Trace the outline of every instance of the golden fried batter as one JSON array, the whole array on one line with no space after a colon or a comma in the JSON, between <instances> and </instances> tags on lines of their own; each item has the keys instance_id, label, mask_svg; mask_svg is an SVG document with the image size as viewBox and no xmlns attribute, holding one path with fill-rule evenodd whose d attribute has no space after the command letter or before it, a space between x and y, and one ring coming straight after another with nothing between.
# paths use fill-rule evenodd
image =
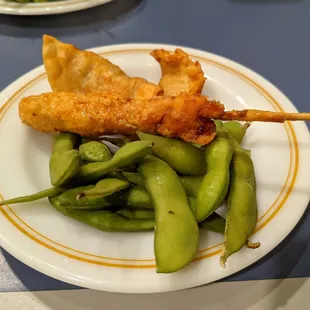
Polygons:
<instances>
[{"instance_id":1,"label":"golden fried batter","mask_svg":"<svg viewBox=\"0 0 310 310\"><path fill-rule=\"evenodd\" d=\"M180 49L176 49L174 53L170 53L162 49L156 49L151 54L159 63L161 67L162 73L162 77L159 84L163 89L165 95L172 96L176 96L182 93L182 92L193 95L196 94L200 94L204 85L205 81L204 74L199 63L200 62L193 62L185 52Z\"/></svg>"},{"instance_id":2,"label":"golden fried batter","mask_svg":"<svg viewBox=\"0 0 310 310\"><path fill-rule=\"evenodd\" d=\"M134 99L124 99L114 94L108 93L94 93L85 95L61 92L63 93L48 93L37 96L32 96L22 99L19 106L19 114L22 122L38 130L45 132L55 132L60 131L77 133L83 136L98 136L104 134L113 134L117 133L127 135L135 134L136 130L154 134L159 134L169 137L177 137L189 142L194 142L200 144L207 144L214 139L216 134L214 122L209 118L218 118L224 111L223 105L214 101L210 101L205 97L185 94L175 97L158 97L148 100Z\"/></svg>"},{"instance_id":3,"label":"golden fried batter","mask_svg":"<svg viewBox=\"0 0 310 310\"><path fill-rule=\"evenodd\" d=\"M126 98L139 99L148 99L163 93L162 89L157 85L153 84L142 78L130 78L117 66L113 64L109 61L92 52L79 50L74 45L62 43L53 37L44 34L43 39L43 45L42 50L44 63L49 82L54 92L69 92L85 94L95 92L114 92Z\"/></svg>"}]
</instances>

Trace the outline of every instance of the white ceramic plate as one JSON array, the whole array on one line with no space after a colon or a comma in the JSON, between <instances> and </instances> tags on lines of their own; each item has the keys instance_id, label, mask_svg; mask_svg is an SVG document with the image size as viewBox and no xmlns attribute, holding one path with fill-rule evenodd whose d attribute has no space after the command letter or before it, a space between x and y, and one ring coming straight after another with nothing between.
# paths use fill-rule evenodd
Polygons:
<instances>
[{"instance_id":1,"label":"white ceramic plate","mask_svg":"<svg viewBox=\"0 0 310 310\"><path fill-rule=\"evenodd\" d=\"M129 233L105 233L59 214L45 201L28 204L2 207L0 215L0 243L2 247L29 266L57 279L85 287L107 291L144 293L176 290L188 288L212 282L232 274L249 266L268 253L284 239L298 222L307 207L310 189L310 149L309 134L306 126L302 121L283 124L253 123L246 136L244 147L251 149L256 170L258 189L259 222L252 240L261 242L261 247L256 250L243 249L228 260L226 270L219 267L219 256L222 245L222 237L213 233L201 232L200 246L195 261L183 270L173 274L156 274L154 267L153 240L153 232ZM51 91L42 66L22 77L2 92L0 99L2 106L0 117L0 192L5 199L35 192L50 187L48 165L53 139L47 134L40 133L21 124L18 114L18 104L21 97ZM184 48L191 56L200 61L207 78L203 93L223 102L228 109L239 109L252 108L296 112L294 106L283 94L267 81L255 73L236 63L218 56L189 48ZM109 59L126 71L129 75L143 77L153 82L158 82L161 74L159 66L148 53L153 49L160 47L172 51L174 46L142 44L131 44L96 48L94 51Z\"/></svg>"},{"instance_id":2,"label":"white ceramic plate","mask_svg":"<svg viewBox=\"0 0 310 310\"><path fill-rule=\"evenodd\" d=\"M54 2L32 3L22 3L0 0L0 14L15 15L45 15L60 14L72 12L81 10L93 7L112 1L113 0L67 0Z\"/></svg>"}]
</instances>

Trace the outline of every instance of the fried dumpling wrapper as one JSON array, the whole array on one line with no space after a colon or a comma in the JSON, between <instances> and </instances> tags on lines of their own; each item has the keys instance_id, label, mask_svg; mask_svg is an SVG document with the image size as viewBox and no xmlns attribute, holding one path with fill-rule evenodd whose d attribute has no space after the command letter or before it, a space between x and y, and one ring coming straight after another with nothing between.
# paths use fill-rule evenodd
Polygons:
<instances>
[{"instance_id":1,"label":"fried dumpling wrapper","mask_svg":"<svg viewBox=\"0 0 310 310\"><path fill-rule=\"evenodd\" d=\"M205 82L205 78L199 62L193 62L189 57L187 53L180 49L176 49L174 53L170 53L163 49L157 49L151 52L151 54L159 63L161 67L162 72L162 76L159 85L164 91L164 94L168 96L177 96L183 92L191 95L200 94Z\"/></svg>"},{"instance_id":2,"label":"fried dumpling wrapper","mask_svg":"<svg viewBox=\"0 0 310 310\"><path fill-rule=\"evenodd\" d=\"M54 92L69 92L81 94L107 92L113 92L125 98L140 99L148 99L163 93L162 88L142 78L130 77L117 66L113 64L108 60L101 57L97 54L89 51L84 51L77 49L74 45L63 43L48 35L44 35L42 51L44 64L51 87Z\"/></svg>"}]
</instances>

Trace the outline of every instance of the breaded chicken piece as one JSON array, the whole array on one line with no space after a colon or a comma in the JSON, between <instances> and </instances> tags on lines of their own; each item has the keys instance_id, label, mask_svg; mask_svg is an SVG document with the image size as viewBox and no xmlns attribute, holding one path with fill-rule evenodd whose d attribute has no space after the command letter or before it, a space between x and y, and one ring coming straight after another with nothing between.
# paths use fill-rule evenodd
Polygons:
<instances>
[{"instance_id":1,"label":"breaded chicken piece","mask_svg":"<svg viewBox=\"0 0 310 310\"><path fill-rule=\"evenodd\" d=\"M161 67L162 73L162 77L160 81L159 86L164 89L164 94L168 96L177 96L183 92L191 95L200 94L205 82L205 78L199 62L193 62L185 52L180 49L176 49L174 53L170 53L162 49L157 49L150 53L159 63Z\"/></svg>"},{"instance_id":2,"label":"breaded chicken piece","mask_svg":"<svg viewBox=\"0 0 310 310\"><path fill-rule=\"evenodd\" d=\"M83 136L98 136L104 134L117 134L132 135L138 130L148 133L183 139L185 141L206 144L213 140L216 134L214 122L209 118L217 118L224 112L224 106L216 101L210 101L207 97L183 94L176 97L157 97L149 100L131 99L124 99L114 94L108 93L94 93L85 95L61 92L63 93L48 93L37 96L32 96L22 99L19 106L19 114L23 123L43 132L70 132L79 134Z\"/></svg>"},{"instance_id":3,"label":"breaded chicken piece","mask_svg":"<svg viewBox=\"0 0 310 310\"><path fill-rule=\"evenodd\" d=\"M49 82L54 92L70 92L83 94L95 92L114 92L126 98L137 99L148 99L163 93L162 89L157 85L153 84L142 78L132 78L127 76L120 68L109 61L92 52L79 50L74 45L62 43L53 37L44 34L43 39L43 45L42 49L43 59Z\"/></svg>"}]
</instances>

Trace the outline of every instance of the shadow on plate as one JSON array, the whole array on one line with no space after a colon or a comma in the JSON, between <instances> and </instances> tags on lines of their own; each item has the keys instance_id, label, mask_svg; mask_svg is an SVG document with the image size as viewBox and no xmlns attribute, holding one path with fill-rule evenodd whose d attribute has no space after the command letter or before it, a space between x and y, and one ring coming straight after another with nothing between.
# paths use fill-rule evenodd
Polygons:
<instances>
[{"instance_id":1,"label":"shadow on plate","mask_svg":"<svg viewBox=\"0 0 310 310\"><path fill-rule=\"evenodd\" d=\"M273 296L277 298L272 300L273 306L267 309L280 309L281 305L286 304L289 299L302 287L307 279L299 279L289 286L289 289L284 290L282 285L283 280L277 280L263 283L259 281L242 282L235 285L231 283L218 283L190 290L159 294L147 294L143 295L139 294L121 294L102 292L91 290L45 292L36 292L33 294L36 299L47 308L55 310L82 310L86 309L93 310L101 310L106 304L110 310L128 309L143 310L156 310L160 309L165 310L169 310L173 309L184 310L192 309L199 310L207 310L230 309L247 310L251 306L256 304L269 294L277 289Z\"/></svg>"},{"instance_id":2,"label":"shadow on plate","mask_svg":"<svg viewBox=\"0 0 310 310\"><path fill-rule=\"evenodd\" d=\"M246 310L258 303L268 295L273 292L270 308L274 310L281 309L304 284L308 279L293 279L295 281L283 282L283 280L265 281L253 281L241 282L234 284L230 282L222 283L217 283L188 290L169 293L155 294L122 294L102 292L91 290L44 292L35 292L33 296L50 309L59 310L65 309L72 310L82 310L86 309L95 310L101 310L103 305L108 305L109 309L113 310L124 309L125 304L126 309L145 310L159 310L157 309L168 310L174 309L183 310L187 310L193 308L196 310L204 310L231 309Z\"/></svg>"},{"instance_id":3,"label":"shadow on plate","mask_svg":"<svg viewBox=\"0 0 310 310\"><path fill-rule=\"evenodd\" d=\"M103 31L111 37L114 35L108 29L119 22L124 22L124 20L132 18L144 7L145 0L115 0L104 5L89 9L61 15L33 16L20 16L0 15L0 34L15 37L38 37L45 33L56 36L80 35L88 31L93 31L98 32Z\"/></svg>"},{"instance_id":4,"label":"shadow on plate","mask_svg":"<svg viewBox=\"0 0 310 310\"><path fill-rule=\"evenodd\" d=\"M0 248L0 251L3 255L7 263L15 275L18 279L18 282L22 283L25 290L30 291L37 291L56 290L54 289L61 290L66 290L79 289L76 286L66 283L57 280L47 276L35 270L21 262L4 250ZM16 291L20 288L12 286L14 287L10 287L10 291Z\"/></svg>"}]
</instances>

